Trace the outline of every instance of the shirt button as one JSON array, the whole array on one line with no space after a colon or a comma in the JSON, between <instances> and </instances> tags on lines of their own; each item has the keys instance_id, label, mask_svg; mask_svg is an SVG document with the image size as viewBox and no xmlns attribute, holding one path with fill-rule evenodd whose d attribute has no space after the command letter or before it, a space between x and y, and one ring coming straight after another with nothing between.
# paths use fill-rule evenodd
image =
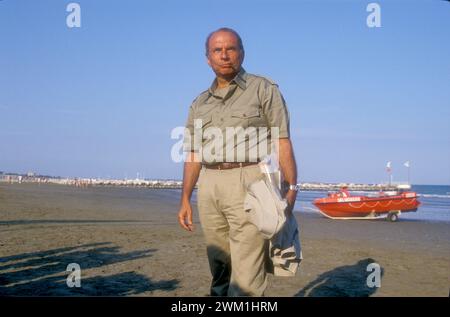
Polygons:
<instances>
[{"instance_id":1,"label":"shirt button","mask_svg":"<svg viewBox=\"0 0 450 317\"><path fill-rule=\"evenodd\" d=\"M246 114L243 114L243 117L246 117Z\"/></svg>"}]
</instances>

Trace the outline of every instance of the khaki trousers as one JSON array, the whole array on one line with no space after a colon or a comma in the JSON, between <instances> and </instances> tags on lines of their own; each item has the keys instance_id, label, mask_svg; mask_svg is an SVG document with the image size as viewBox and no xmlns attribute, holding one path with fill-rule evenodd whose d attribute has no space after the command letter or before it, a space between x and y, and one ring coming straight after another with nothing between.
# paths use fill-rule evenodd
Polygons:
<instances>
[{"instance_id":1,"label":"khaki trousers","mask_svg":"<svg viewBox=\"0 0 450 317\"><path fill-rule=\"evenodd\" d=\"M200 220L207 244L207 253L212 276L211 291L211 296L263 296L267 285L267 279L265 267L265 261L268 252L267 243L254 225L249 222L243 206L247 185L264 177L258 165L253 165L225 170L217 170L202 168L198 183L198 205Z\"/></svg>"}]
</instances>

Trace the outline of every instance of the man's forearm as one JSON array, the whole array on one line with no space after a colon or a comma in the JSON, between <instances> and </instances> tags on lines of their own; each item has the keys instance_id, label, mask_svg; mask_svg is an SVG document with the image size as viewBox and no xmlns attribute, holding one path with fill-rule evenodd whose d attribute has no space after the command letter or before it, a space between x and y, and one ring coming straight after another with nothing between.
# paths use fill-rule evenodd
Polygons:
<instances>
[{"instance_id":1,"label":"man's forearm","mask_svg":"<svg viewBox=\"0 0 450 317\"><path fill-rule=\"evenodd\" d=\"M194 158L195 154L190 152L191 158L184 163L183 182L181 200L182 203L189 202L194 188L199 176L201 168L201 163L196 161Z\"/></svg>"},{"instance_id":2,"label":"man's forearm","mask_svg":"<svg viewBox=\"0 0 450 317\"><path fill-rule=\"evenodd\" d=\"M284 180L290 184L297 184L297 168L294 154L291 141L287 138L280 138L279 141L279 158L280 168L284 178Z\"/></svg>"}]
</instances>

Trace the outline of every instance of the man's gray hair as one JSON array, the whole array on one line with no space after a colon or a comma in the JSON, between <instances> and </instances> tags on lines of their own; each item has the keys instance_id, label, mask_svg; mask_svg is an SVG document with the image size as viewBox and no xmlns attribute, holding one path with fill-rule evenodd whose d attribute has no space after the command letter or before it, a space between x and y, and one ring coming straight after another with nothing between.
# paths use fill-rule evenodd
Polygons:
<instances>
[{"instance_id":1,"label":"man's gray hair","mask_svg":"<svg viewBox=\"0 0 450 317\"><path fill-rule=\"evenodd\" d=\"M234 30L230 28L224 27L222 27L210 33L207 37L205 43L205 55L208 56L209 54L209 43L210 39L215 33L220 32L227 32L231 33L236 36L237 40L238 40L238 44L241 51L244 52L244 49L242 40L239 34Z\"/></svg>"}]
</instances>

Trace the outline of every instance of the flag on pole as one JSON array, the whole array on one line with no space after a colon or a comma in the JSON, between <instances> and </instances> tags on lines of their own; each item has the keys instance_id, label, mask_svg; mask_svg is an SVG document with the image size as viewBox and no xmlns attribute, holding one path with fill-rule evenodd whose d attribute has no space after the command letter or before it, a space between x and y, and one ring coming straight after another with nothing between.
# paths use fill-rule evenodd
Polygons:
<instances>
[{"instance_id":1,"label":"flag on pole","mask_svg":"<svg viewBox=\"0 0 450 317\"><path fill-rule=\"evenodd\" d=\"M408 168L408 184L412 183L410 181L410 162L408 161L407 160L404 164L404 166Z\"/></svg>"},{"instance_id":2,"label":"flag on pole","mask_svg":"<svg viewBox=\"0 0 450 317\"><path fill-rule=\"evenodd\" d=\"M389 161L388 163L387 161L386 170L389 174L391 171L391 161Z\"/></svg>"}]
</instances>

